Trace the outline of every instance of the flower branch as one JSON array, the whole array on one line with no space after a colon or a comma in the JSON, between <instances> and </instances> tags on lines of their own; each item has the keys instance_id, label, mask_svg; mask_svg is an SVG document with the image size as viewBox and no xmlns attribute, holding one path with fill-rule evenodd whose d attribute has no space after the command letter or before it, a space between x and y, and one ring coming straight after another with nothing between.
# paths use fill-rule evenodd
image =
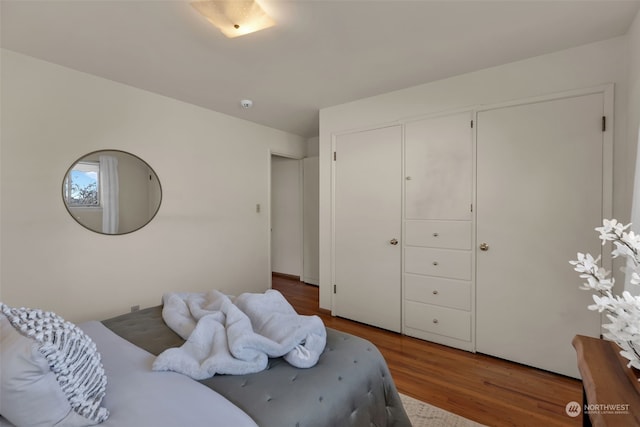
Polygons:
<instances>
[{"instance_id":1,"label":"flower branch","mask_svg":"<svg viewBox=\"0 0 640 427\"><path fill-rule=\"evenodd\" d=\"M605 313L610 322L602 327L608 331L602 335L606 338L612 340L623 350L619 353L629 361L628 365L640 369L640 296L633 296L628 291L624 291L621 296L611 294L616 279L609 277L610 272L599 266L601 257L594 258L591 254L577 253L577 259L569 262L585 281L579 289L598 292L592 296L595 304L589 305L587 309ZM632 224L624 225L614 220L603 220L603 226L596 228L603 245L608 241L612 242L615 247L611 253L613 258L621 257L632 260L634 269L630 282L635 285L640 284L640 276L637 270L640 263L640 235L628 230Z\"/></svg>"}]
</instances>

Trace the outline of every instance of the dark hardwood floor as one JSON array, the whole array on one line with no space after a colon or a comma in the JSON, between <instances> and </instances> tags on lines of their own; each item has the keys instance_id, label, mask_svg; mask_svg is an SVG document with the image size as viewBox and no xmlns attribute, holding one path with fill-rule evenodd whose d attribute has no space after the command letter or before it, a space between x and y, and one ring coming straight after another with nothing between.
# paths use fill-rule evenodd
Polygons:
<instances>
[{"instance_id":1,"label":"dark hardwood floor","mask_svg":"<svg viewBox=\"0 0 640 427\"><path fill-rule=\"evenodd\" d=\"M299 282L296 278L273 275L272 287L280 291L298 312L305 315L316 314L322 318L326 326L362 337L374 343L384 356L400 392L488 426L529 426L536 427L582 425L582 416L571 418L565 412L566 404L572 401L582 402L582 390L580 381L485 355L463 351L405 336L330 315L328 311L319 309L319 295L317 287Z\"/></svg>"}]
</instances>

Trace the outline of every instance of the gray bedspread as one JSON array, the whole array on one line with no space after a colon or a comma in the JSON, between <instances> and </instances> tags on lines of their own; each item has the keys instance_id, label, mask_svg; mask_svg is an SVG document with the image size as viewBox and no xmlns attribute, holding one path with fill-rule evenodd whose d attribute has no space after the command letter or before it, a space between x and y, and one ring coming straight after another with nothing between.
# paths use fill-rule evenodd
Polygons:
<instances>
[{"instance_id":1,"label":"gray bedspread","mask_svg":"<svg viewBox=\"0 0 640 427\"><path fill-rule=\"evenodd\" d=\"M358 337L327 328L327 345L316 366L309 369L294 368L281 358L271 359L266 370L250 375L218 375L200 382L221 394L253 418L260 427L411 427L392 378L383 357L375 346L368 341ZM108 328L134 344L156 355L168 348L182 345L184 341L164 324L160 305L120 316L101 322Z\"/></svg>"}]
</instances>

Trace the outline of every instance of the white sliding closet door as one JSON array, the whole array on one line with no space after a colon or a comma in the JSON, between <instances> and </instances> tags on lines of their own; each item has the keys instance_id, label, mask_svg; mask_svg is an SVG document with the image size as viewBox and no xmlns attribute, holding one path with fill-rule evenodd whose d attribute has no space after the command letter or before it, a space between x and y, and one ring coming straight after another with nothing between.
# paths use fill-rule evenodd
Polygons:
<instances>
[{"instance_id":1,"label":"white sliding closet door","mask_svg":"<svg viewBox=\"0 0 640 427\"><path fill-rule=\"evenodd\" d=\"M477 145L477 244L488 243L488 251L477 250L477 351L578 378L575 355L571 342L576 334L600 336L600 316L586 308L592 302L590 293L578 289L580 280L567 261L574 259L578 251L600 254L601 248L594 228L601 224L603 208L603 134L601 127L603 113L604 93L598 93L483 111L478 114Z\"/></svg>"},{"instance_id":2,"label":"white sliding closet door","mask_svg":"<svg viewBox=\"0 0 640 427\"><path fill-rule=\"evenodd\" d=\"M401 126L395 126L337 136L336 145L334 208L334 276L335 292L333 308L336 315L397 332L401 330L401 241L402 159Z\"/></svg>"}]
</instances>

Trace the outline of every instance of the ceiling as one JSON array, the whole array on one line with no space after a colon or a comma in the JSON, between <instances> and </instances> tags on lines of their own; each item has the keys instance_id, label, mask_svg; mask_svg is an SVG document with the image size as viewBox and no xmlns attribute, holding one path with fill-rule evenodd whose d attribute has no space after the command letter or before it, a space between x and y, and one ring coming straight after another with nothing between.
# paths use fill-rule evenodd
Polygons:
<instances>
[{"instance_id":1,"label":"ceiling","mask_svg":"<svg viewBox=\"0 0 640 427\"><path fill-rule=\"evenodd\" d=\"M44 0L0 0L2 47L210 109L306 137L318 135L318 109L460 74L625 34L640 7L640 1L590 0L504 1L356 0L262 0L263 5L279 23L276 27L230 40L190 6L188 0ZM240 99L253 99L253 109L241 109Z\"/></svg>"}]
</instances>

